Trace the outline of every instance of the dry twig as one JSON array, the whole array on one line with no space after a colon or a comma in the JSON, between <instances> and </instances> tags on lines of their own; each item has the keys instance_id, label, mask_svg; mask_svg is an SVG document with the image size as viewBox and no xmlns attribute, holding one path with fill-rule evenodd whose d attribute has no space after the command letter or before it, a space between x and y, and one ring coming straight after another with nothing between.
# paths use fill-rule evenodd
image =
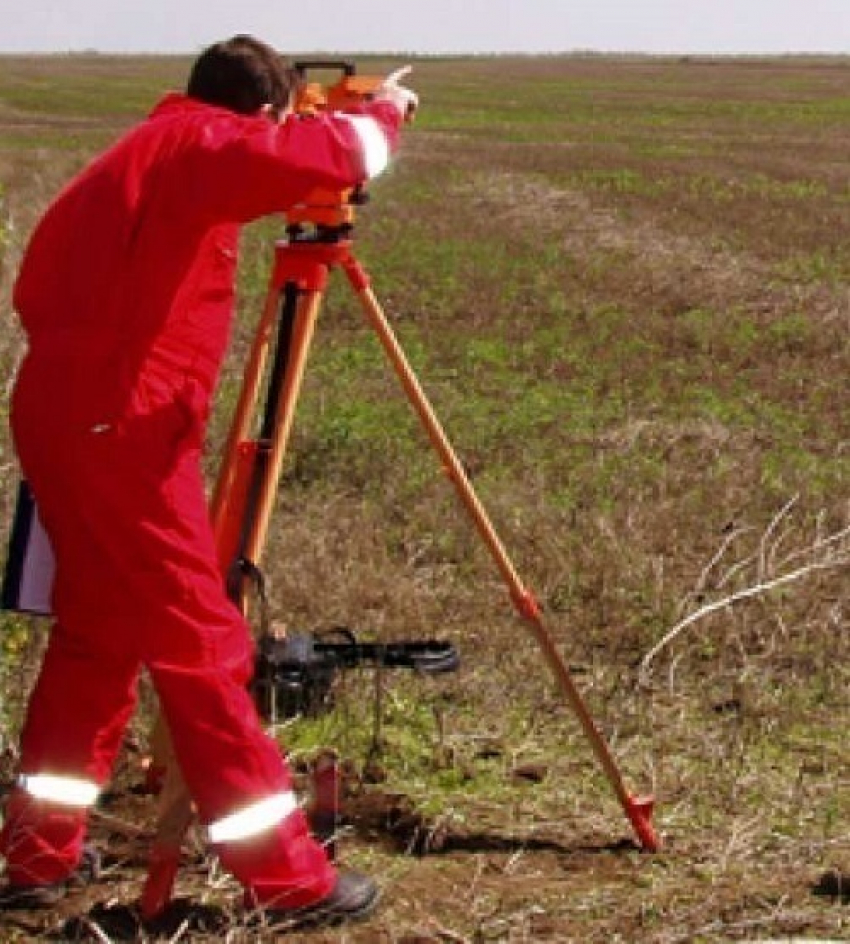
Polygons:
<instances>
[{"instance_id":1,"label":"dry twig","mask_svg":"<svg viewBox=\"0 0 850 944\"><path fill-rule=\"evenodd\" d=\"M740 572L756 561L756 582L721 598L706 603L677 622L643 657L639 669L641 682L648 682L650 668L657 656L690 626L713 613L730 607L742 601L764 595L777 588L800 580L820 572L850 567L850 546L846 543L850 535L850 526L816 540L810 546L785 556L784 563L803 557L808 558L809 562L790 571L774 575L770 574L770 562L774 559L776 546L783 535L771 542L777 533L780 522L788 515L797 498L788 502L772 520L761 537L758 552L745 560L734 562L716 583L717 588L726 585L732 575ZM734 538L742 534L743 530L738 530L725 537L721 547L701 573L697 585L700 596L704 593L711 572L732 545Z\"/></svg>"}]
</instances>

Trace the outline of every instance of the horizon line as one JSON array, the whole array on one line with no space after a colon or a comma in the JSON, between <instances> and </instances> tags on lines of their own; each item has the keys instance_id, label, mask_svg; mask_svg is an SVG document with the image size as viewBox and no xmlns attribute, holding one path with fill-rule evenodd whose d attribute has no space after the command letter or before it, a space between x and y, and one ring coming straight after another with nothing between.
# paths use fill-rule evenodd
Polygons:
<instances>
[{"instance_id":1,"label":"horizon line","mask_svg":"<svg viewBox=\"0 0 850 944\"><path fill-rule=\"evenodd\" d=\"M850 49L845 51L809 49L762 50L679 50L601 49L578 47L573 49L551 50L436 50L422 51L400 50L335 50L324 48L286 51L286 57L291 58L307 55L394 57L433 58L564 57L585 57L700 58L766 58L789 57L845 58L850 56ZM195 55L206 46L202 44L194 49L164 51L151 49L134 50L87 47L60 49L0 49L0 56L77 56L81 55L182 57Z\"/></svg>"}]
</instances>

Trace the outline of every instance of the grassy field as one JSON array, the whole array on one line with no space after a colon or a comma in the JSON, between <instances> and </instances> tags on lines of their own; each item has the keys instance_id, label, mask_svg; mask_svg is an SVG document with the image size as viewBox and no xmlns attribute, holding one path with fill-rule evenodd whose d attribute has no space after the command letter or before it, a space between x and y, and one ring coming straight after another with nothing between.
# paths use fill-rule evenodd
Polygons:
<instances>
[{"instance_id":1,"label":"grassy field","mask_svg":"<svg viewBox=\"0 0 850 944\"><path fill-rule=\"evenodd\" d=\"M333 284L323 308L264 562L275 619L309 630L348 624L368 639L441 638L456 643L462 668L443 678L346 674L332 714L289 724L282 735L297 760L330 743L360 768L379 753L382 794L398 798L434 840L428 855L411 854L416 837L386 821L354 825L341 842L343 858L381 877L386 906L365 928L303 940L422 942L538 941L719 942L803 936L850 940L850 643L850 343L850 61L843 59L662 59L584 57L419 60L412 75L424 104L393 169L373 185L371 203L359 211L355 249L519 574L527 581L630 785L655 795L663 851L650 856L635 849L628 823L452 489L345 281ZM29 230L64 181L186 75L187 60L74 56L0 59L1 417L23 343L10 311L11 281ZM282 221L264 220L245 231L239 318L210 433L208 471L214 476ZM45 626L0 616L0 742L9 778L23 706L44 640ZM224 910L227 933L183 929L178 939L258 940L228 910L238 894L200 856L185 869L185 891ZM139 851L110 859L108 879L90 902L133 902L142 876ZM7 534L17 473L5 425L0 431L0 538ZM9 941L46 937L51 926L28 917L9 923ZM397 64L367 58L360 70L375 73ZM96 819L104 843L115 837Z\"/></svg>"}]
</instances>

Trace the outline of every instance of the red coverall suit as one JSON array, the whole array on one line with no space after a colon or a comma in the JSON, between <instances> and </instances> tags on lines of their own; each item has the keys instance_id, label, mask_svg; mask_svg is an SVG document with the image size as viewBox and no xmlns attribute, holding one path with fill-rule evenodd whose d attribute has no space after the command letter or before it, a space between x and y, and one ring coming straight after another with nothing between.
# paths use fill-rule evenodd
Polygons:
<instances>
[{"instance_id":1,"label":"red coverall suit","mask_svg":"<svg viewBox=\"0 0 850 944\"><path fill-rule=\"evenodd\" d=\"M290 117L279 125L264 117L246 117L172 93L145 120L79 175L50 208L30 241L15 288L15 305L28 335L29 349L13 392L12 427L24 474L30 482L57 560L53 607L56 620L22 733L20 782L8 800L0 844L10 883L25 886L62 881L81 859L87 808L108 778L134 705L138 673L144 666L153 680L181 768L203 823L226 827L209 833L222 862L260 903L284 898L286 907L308 906L332 892L336 873L311 835L291 793L289 773L274 742L264 733L246 688L254 660L249 627L224 592L208 516L200 459L206 416L231 328L238 224L297 204L314 187L346 188L367 177L366 139L377 137L385 148L393 147L400 119L392 104L372 103L361 116ZM247 808L259 815L259 825L242 834L230 817ZM70 785L80 789L75 797L61 793Z\"/></svg>"}]
</instances>

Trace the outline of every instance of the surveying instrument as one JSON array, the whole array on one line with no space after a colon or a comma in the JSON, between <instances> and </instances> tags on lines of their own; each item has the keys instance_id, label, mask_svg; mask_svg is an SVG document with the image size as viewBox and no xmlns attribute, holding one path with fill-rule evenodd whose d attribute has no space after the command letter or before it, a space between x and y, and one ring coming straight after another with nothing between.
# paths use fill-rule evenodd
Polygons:
<instances>
[{"instance_id":1,"label":"surveying instrument","mask_svg":"<svg viewBox=\"0 0 850 944\"><path fill-rule=\"evenodd\" d=\"M367 198L362 186L340 192L315 190L301 203L285 213L287 236L276 243L265 303L255 333L211 502L211 515L220 564L231 599L245 612L252 584L262 593L262 577L259 567L315 328L331 273L340 271L356 296L447 474L500 572L517 613L532 632L562 692L574 712L643 849L655 852L660 844L652 824L653 797L634 797L627 789L607 742L594 722L543 619L540 604L522 582L407 359L353 250L355 210ZM140 905L143 919L154 919L169 904L180 857L182 840L193 819L191 800L171 754L161 795L156 837ZM322 60L295 64L302 78L313 69L341 70L342 76L330 87L304 81L295 110L306 113L343 108L367 100L384 79L358 76L352 63ZM406 665L426 671L442 671L454 667L453 651L439 643L379 647L358 655L388 664ZM154 737L167 757L170 747L161 717ZM265 401L258 436L251 434L265 381ZM346 645L330 648L345 662Z\"/></svg>"}]
</instances>

